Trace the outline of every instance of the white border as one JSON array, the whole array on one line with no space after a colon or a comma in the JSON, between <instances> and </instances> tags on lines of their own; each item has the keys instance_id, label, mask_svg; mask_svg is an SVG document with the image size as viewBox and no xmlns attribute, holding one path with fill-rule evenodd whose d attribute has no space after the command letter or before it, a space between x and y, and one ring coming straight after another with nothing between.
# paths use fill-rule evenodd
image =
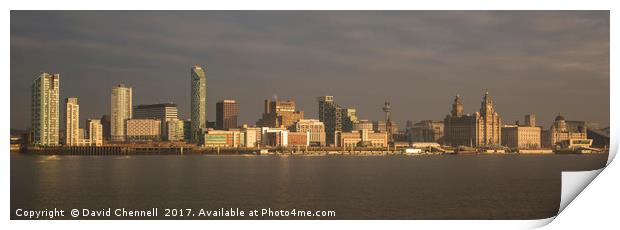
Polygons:
<instances>
[{"instance_id":1,"label":"white border","mask_svg":"<svg viewBox=\"0 0 620 230\"><path fill-rule=\"evenodd\" d=\"M420 2L414 1L328 1L324 0L306 1L206 1L191 0L187 1L180 0L155 3L151 1L131 1L110 0L103 2L85 1L14 1L3 4L4 13L2 19L4 45L2 66L6 76L10 76L10 16L9 9L39 9L44 10L75 9L160 9L164 10L175 9L179 10L218 9L276 9L280 10L295 9L327 9L402 10L406 9L429 10L441 9L446 10L523 10L527 9L546 10L612 10L611 25L617 25L611 28L611 41L618 40L617 32L618 18L613 15L619 10L613 1L590 0L586 1L567 0L563 1L535 1L531 0L513 1L494 1L472 0L468 1L450 0ZM587 188L587 192L569 206L549 228L566 228L602 226L615 226L620 222L614 213L620 203L617 198L618 190L617 179L620 173L612 163L591 186ZM538 221L239 221L233 223L235 228L272 228L281 229L300 228L304 229L352 227L367 229L401 227L487 229L502 229L514 227L537 227L552 220L552 218ZM56 221L8 221L10 208L5 207L0 210L0 216L7 218L1 223L10 229L23 229L40 228L53 229L80 228L99 229L144 227L157 229L178 228L180 223L185 227L227 228L234 222L226 221ZM3 184L0 195L4 206L9 206L10 199L9 180L9 158L7 153L1 162L1 176ZM618 107L611 104L612 149L611 160L618 146L618 126L614 119L618 113ZM618 47L611 43L611 89L619 88L613 68L617 62L613 54L618 52ZM10 77L3 77L2 92L4 100L9 101ZM0 138L9 140L9 122L3 122L1 127L5 130ZM611 90L611 102L618 101L618 94ZM4 121L10 120L10 113L1 113ZM0 148L9 150L6 140Z\"/></svg>"}]
</instances>

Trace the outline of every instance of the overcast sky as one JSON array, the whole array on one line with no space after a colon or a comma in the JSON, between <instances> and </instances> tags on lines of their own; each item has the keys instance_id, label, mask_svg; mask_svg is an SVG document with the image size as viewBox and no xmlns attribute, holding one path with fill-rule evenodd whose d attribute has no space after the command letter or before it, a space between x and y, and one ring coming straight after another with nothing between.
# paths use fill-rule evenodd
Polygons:
<instances>
[{"instance_id":1,"label":"overcast sky","mask_svg":"<svg viewBox=\"0 0 620 230\"><path fill-rule=\"evenodd\" d=\"M78 97L80 105L80 119L97 118L110 113L110 93L113 86L122 83L133 86L133 104L177 102L181 118L189 118L190 104L190 66L199 64L207 67L208 121L215 121L215 102L224 99L237 99L240 111L239 123L254 123L262 114L263 99L275 97L296 100L298 109L304 110L307 118L317 118L317 96L332 95L341 106L357 108L359 118L375 120L384 118L381 109L385 100L391 101L393 118L403 127L406 120L441 120L449 113L454 96L459 93L463 99L466 113L473 113L479 110L484 90L488 90L504 123L513 123L527 113L535 113L539 124L547 128L559 112L569 120L585 120L607 126L609 122L609 11L299 11L73 11L11 11L11 128L25 129L30 126L30 86L40 72L61 73L61 99L72 96Z\"/></svg>"}]
</instances>

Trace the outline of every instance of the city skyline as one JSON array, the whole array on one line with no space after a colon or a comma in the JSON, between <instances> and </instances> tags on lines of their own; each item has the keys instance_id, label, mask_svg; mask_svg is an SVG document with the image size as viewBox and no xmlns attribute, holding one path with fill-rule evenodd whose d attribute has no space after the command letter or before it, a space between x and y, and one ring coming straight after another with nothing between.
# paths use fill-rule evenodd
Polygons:
<instances>
[{"instance_id":1,"label":"city skyline","mask_svg":"<svg viewBox=\"0 0 620 230\"><path fill-rule=\"evenodd\" d=\"M514 12L502 13L474 11L470 12L346 13L307 12L300 16L271 12L234 13L196 12L181 13L161 12L148 15L143 12L94 12L94 19L110 13L128 20L130 25L141 24L147 29L131 34L120 22L101 22L94 20L67 25L63 22L85 16L78 13L43 13L51 17L42 17L59 23L61 31L67 31L84 43L68 44L57 38L32 36L39 35L33 22L40 19L28 12L12 12L11 35L11 127L21 129L29 128L29 88L36 76L43 71L59 73L63 84L59 98L76 97L80 99L80 118L97 118L110 113L109 93L113 85L126 84L133 88L134 105L172 102L178 104L180 118L190 118L188 68L197 63L206 68L207 82L207 121L215 121L215 102L228 98L237 100L239 109L239 124L253 124L261 117L263 100L274 97L295 100L298 110L304 111L308 119L319 118L316 97L330 94L340 106L355 108L360 118L380 121L384 115L381 109L386 100L391 102L393 120L403 128L406 120L441 120L448 114L454 95L461 94L465 113L474 113L485 89L491 92L503 124L511 124L525 114L534 113L543 127L548 129L558 112L570 119L597 122L604 126L609 125L609 25L608 12ZM219 19L205 25L212 31L219 31L222 37L245 35L234 42L224 43L235 48L228 54L216 45L224 39L196 32L208 39L193 52L183 47L157 60L125 53L121 46L111 50L109 54L93 52L105 46L113 46L124 37L131 45L143 39L149 45L138 47L144 52L163 52L150 45L163 44L168 49L182 45L159 36L154 42L138 32L170 35L164 23L156 17L171 18L173 23L190 22L190 18ZM479 28L482 34L499 36L516 35L534 39L532 44L513 44L516 48L500 42L492 45L477 44L481 51L471 49L454 55L463 58L468 53L481 59L477 62L463 63L447 54L468 47L448 37L437 36L445 41L433 42L425 32L448 29L460 23L469 28ZM318 60L311 54L307 57L294 52L318 46L318 52L326 54L332 40L343 42L342 36L347 33L360 41L358 45L349 45L331 54L340 57ZM331 16L338 28L324 28L328 36L309 40L305 34L294 36L298 31L292 25L309 22L319 31L324 23L319 16ZM397 42L411 53L405 54L373 39L388 41L399 37L388 33L378 33L381 26L387 26L397 34L417 38L418 42ZM95 36L86 27L92 24L121 27L117 35ZM279 42L277 35L269 36L259 29L261 22L274 22L270 26L289 40ZM364 54L382 54L342 63L344 57L359 55L350 48L365 48ZM367 17L402 23L394 26L375 25L368 20L358 22L351 19L363 19ZM60 48L67 49L67 55L61 54L56 59L32 58ZM523 20L536 25L555 22L564 27L528 31L530 25ZM502 31L499 22L523 25L523 30ZM408 33L398 29L413 29L418 23L428 30ZM474 42L475 35L456 30L466 36L460 42ZM260 36L268 36L250 48L248 41ZM282 16L296 19L289 23L272 21ZM148 17L155 24L144 24L139 17ZM78 57L86 59L81 66L73 63ZM113 57L126 58L130 63L115 61ZM433 49L420 50L422 44L432 45ZM398 55L405 55L407 62L399 63ZM239 28L254 28L248 32L234 31ZM280 52L294 60L274 56ZM95 64L87 59L104 60ZM547 48L546 53L535 48ZM457 76L453 71L465 71ZM549 41L568 44L556 45ZM184 38L179 35L167 38ZM445 20L458 18L470 20ZM77 53L88 54L84 58ZM162 65L153 69L155 63ZM179 32L188 32L181 27Z\"/></svg>"}]
</instances>

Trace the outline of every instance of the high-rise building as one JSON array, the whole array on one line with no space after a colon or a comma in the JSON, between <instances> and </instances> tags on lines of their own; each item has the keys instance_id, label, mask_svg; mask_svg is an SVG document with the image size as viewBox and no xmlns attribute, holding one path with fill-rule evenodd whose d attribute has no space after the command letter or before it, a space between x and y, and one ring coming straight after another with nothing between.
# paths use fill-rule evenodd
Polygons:
<instances>
[{"instance_id":1,"label":"high-rise building","mask_svg":"<svg viewBox=\"0 0 620 230\"><path fill-rule=\"evenodd\" d=\"M48 146L59 145L59 93L59 74L55 74L41 73L32 85L31 110L31 143L35 145Z\"/></svg>"},{"instance_id":2,"label":"high-rise building","mask_svg":"<svg viewBox=\"0 0 620 230\"><path fill-rule=\"evenodd\" d=\"M111 120L110 115L103 115L100 120L101 120L102 127L103 137L104 140L109 141L111 137Z\"/></svg>"},{"instance_id":3,"label":"high-rise building","mask_svg":"<svg viewBox=\"0 0 620 230\"><path fill-rule=\"evenodd\" d=\"M126 121L126 140L134 142L145 141L160 141L160 133L161 121L158 119L130 119Z\"/></svg>"},{"instance_id":4,"label":"high-rise building","mask_svg":"<svg viewBox=\"0 0 620 230\"><path fill-rule=\"evenodd\" d=\"M167 139L167 129L166 122L178 118L178 114L177 105L173 103L163 103L159 104L138 105L134 109L132 118L137 119L157 119L161 121L161 127L160 129L162 138Z\"/></svg>"},{"instance_id":5,"label":"high-rise building","mask_svg":"<svg viewBox=\"0 0 620 230\"><path fill-rule=\"evenodd\" d=\"M79 136L79 108L78 99L75 97L70 97L66 99L65 104L66 109L65 112L65 145L70 146L77 146L80 138L84 138Z\"/></svg>"},{"instance_id":6,"label":"high-rise building","mask_svg":"<svg viewBox=\"0 0 620 230\"><path fill-rule=\"evenodd\" d=\"M309 132L309 145L314 146L325 146L325 128L323 123L318 120L314 119L302 119L297 122L294 127L293 132Z\"/></svg>"},{"instance_id":7,"label":"high-rise building","mask_svg":"<svg viewBox=\"0 0 620 230\"><path fill-rule=\"evenodd\" d=\"M353 126L359 122L356 111L356 109L352 108L342 108L341 111L342 123L342 127L343 131L348 132L352 131L353 130Z\"/></svg>"},{"instance_id":8,"label":"high-rise building","mask_svg":"<svg viewBox=\"0 0 620 230\"><path fill-rule=\"evenodd\" d=\"M191 81L191 134L190 139L192 143L197 143L201 140L203 135L203 131L206 130L206 124L207 120L206 113L207 104L206 91L206 70L200 66L196 65L190 69Z\"/></svg>"},{"instance_id":9,"label":"high-rise building","mask_svg":"<svg viewBox=\"0 0 620 230\"><path fill-rule=\"evenodd\" d=\"M101 123L101 120L95 119L88 119L85 125L89 128L88 129L87 137L90 141L91 146L99 146L103 145L103 127Z\"/></svg>"},{"instance_id":10,"label":"high-rise building","mask_svg":"<svg viewBox=\"0 0 620 230\"><path fill-rule=\"evenodd\" d=\"M110 128L111 136L110 140L115 141L125 141L126 124L126 120L131 119L132 117L132 88L124 86L123 83L112 88L111 101L111 122Z\"/></svg>"},{"instance_id":11,"label":"high-rise building","mask_svg":"<svg viewBox=\"0 0 620 230\"><path fill-rule=\"evenodd\" d=\"M234 100L223 100L216 103L216 125L217 129L224 130L232 129L233 128L237 128L237 123L238 111L237 102Z\"/></svg>"},{"instance_id":12,"label":"high-rise building","mask_svg":"<svg viewBox=\"0 0 620 230\"><path fill-rule=\"evenodd\" d=\"M341 109L339 105L335 103L333 96L322 96L318 98L319 110L319 120L324 123L325 127L326 137L326 145L335 145L335 131L342 131L342 114L340 110Z\"/></svg>"},{"instance_id":13,"label":"high-rise building","mask_svg":"<svg viewBox=\"0 0 620 230\"><path fill-rule=\"evenodd\" d=\"M481 104L480 111L473 114L474 115L464 114L464 109L463 104L459 95L456 96L452 108L451 114L447 115L444 121L444 141L446 145L457 146L469 146L473 147L496 146L501 145L501 120L494 108L494 105L488 93L486 91Z\"/></svg>"},{"instance_id":14,"label":"high-rise building","mask_svg":"<svg viewBox=\"0 0 620 230\"><path fill-rule=\"evenodd\" d=\"M304 118L304 112L296 110L295 101L291 100L286 100L282 101L277 99L272 101L270 100L264 100L264 112L261 118L256 122L256 126L261 127L280 128L284 128L288 129L292 127L296 122Z\"/></svg>"}]
</instances>

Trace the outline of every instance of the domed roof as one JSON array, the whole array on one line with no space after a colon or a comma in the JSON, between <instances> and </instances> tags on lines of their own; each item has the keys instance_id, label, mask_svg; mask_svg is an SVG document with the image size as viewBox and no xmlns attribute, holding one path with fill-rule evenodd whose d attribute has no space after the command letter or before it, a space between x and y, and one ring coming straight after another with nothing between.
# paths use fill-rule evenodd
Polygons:
<instances>
[{"instance_id":1,"label":"domed roof","mask_svg":"<svg viewBox=\"0 0 620 230\"><path fill-rule=\"evenodd\" d=\"M555 121L565 120L565 119L562 115L558 115L557 117L556 115Z\"/></svg>"}]
</instances>

